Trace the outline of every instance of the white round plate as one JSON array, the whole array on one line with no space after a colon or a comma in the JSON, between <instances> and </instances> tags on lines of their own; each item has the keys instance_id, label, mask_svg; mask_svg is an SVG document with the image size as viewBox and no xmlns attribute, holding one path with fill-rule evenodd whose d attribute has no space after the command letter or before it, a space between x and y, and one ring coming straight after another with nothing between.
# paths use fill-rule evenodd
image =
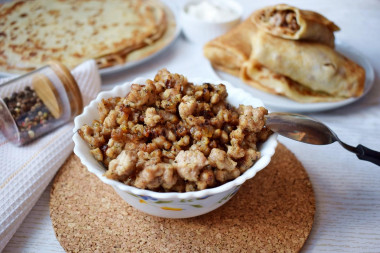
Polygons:
<instances>
[{"instance_id":1,"label":"white round plate","mask_svg":"<svg viewBox=\"0 0 380 253\"><path fill-rule=\"evenodd\" d=\"M216 74L220 79L228 81L229 83L250 93L254 96L262 100L267 108L268 108L272 111L297 112L314 112L335 109L352 103L364 96L372 87L374 80L374 70L370 63L365 56L352 47L340 42L336 42L336 50L350 59L354 61L364 68L366 73L366 77L364 91L362 95L358 97L345 99L341 101L335 102L307 103L299 103L282 96L267 93L256 89L246 84L239 78L213 68Z\"/></svg>"}]
</instances>

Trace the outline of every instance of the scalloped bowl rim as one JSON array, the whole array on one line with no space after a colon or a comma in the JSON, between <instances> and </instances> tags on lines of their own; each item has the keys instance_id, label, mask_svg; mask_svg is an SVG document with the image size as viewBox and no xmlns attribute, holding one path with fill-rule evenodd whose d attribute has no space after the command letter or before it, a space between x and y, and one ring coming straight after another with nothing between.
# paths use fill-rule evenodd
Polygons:
<instances>
[{"instance_id":1,"label":"scalloped bowl rim","mask_svg":"<svg viewBox=\"0 0 380 253\"><path fill-rule=\"evenodd\" d=\"M129 192L136 195L148 196L159 199L171 199L175 198L180 199L199 198L224 192L241 185L247 180L253 178L257 172L266 167L269 163L277 145L277 134L273 133L262 145L261 150L261 157L256 161L254 165L238 177L233 180L216 187L202 190L182 193L174 192L155 192L150 190L142 189L127 185L118 181L107 178L103 175L105 171L101 167L100 163L93 158L89 151L89 147L76 131L87 122L89 117L91 121L98 116L97 111L97 106L101 99L106 98L126 95L130 91L126 91L132 83L143 84L148 78L139 77L130 82L125 82L124 84L116 86L112 90L100 92L95 99L90 102L90 104L85 107L81 115L77 116L74 120L73 138L74 144L74 152L79 158L81 162L90 172L94 174L103 182L125 192ZM218 84L222 83L226 86L228 94L232 93L240 93L250 97L250 99L258 105L264 106L263 102L239 88L234 87L229 83L225 81L206 78L187 78L188 81L196 84L207 83ZM89 112L96 110L96 115L91 117ZM90 160L85 157L90 155Z\"/></svg>"}]
</instances>

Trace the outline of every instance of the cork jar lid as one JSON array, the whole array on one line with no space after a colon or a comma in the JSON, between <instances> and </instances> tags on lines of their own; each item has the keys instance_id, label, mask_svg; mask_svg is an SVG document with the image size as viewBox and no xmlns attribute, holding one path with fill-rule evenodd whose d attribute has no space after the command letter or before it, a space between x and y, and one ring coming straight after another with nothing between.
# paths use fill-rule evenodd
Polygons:
<instances>
[{"instance_id":1,"label":"cork jar lid","mask_svg":"<svg viewBox=\"0 0 380 253\"><path fill-rule=\"evenodd\" d=\"M68 95L69 100L71 109L71 117L73 117L79 114L83 111L83 101L81 92L77 83L73 76L71 74L69 70L66 66L59 62L54 61L50 61L48 64L58 77L61 81Z\"/></svg>"}]
</instances>

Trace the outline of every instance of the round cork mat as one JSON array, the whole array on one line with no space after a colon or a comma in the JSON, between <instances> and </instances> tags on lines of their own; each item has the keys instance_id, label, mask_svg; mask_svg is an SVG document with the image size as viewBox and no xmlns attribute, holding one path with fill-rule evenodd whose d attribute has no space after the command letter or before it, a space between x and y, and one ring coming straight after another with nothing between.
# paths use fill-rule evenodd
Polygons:
<instances>
[{"instance_id":1,"label":"round cork mat","mask_svg":"<svg viewBox=\"0 0 380 253\"><path fill-rule=\"evenodd\" d=\"M294 155L280 143L270 164L253 178L245 183L231 200L221 207L207 214L198 217L185 219L167 219L147 215L135 209L122 200L111 187L101 182L96 176L89 173L74 154L70 156L55 177L50 196L50 214L57 239L65 250L69 252L85 251L90 252L247 252L261 251L266 252L296 252L300 250L307 239L313 224L315 209L315 201L314 194L310 180L304 168Z\"/></svg>"}]
</instances>

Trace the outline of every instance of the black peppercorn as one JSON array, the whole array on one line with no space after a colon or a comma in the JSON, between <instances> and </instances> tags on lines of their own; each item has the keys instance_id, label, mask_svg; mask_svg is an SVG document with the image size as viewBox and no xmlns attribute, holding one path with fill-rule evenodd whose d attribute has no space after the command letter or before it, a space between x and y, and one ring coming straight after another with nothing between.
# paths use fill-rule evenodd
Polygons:
<instances>
[{"instance_id":1,"label":"black peppercorn","mask_svg":"<svg viewBox=\"0 0 380 253\"><path fill-rule=\"evenodd\" d=\"M63 125L71 120L82 111L83 105L82 96L79 88L75 80L68 69L60 63L51 61L48 65L32 72L10 80L0 86L0 132L10 141L16 145L21 146Z\"/></svg>"},{"instance_id":2,"label":"black peppercorn","mask_svg":"<svg viewBox=\"0 0 380 253\"><path fill-rule=\"evenodd\" d=\"M13 92L11 97L6 97L3 99L16 123L20 133L20 138L26 138L31 139L35 138L37 132L39 128L43 127L53 121L53 116L38 97L34 91L28 86L25 89L19 92Z\"/></svg>"}]
</instances>

